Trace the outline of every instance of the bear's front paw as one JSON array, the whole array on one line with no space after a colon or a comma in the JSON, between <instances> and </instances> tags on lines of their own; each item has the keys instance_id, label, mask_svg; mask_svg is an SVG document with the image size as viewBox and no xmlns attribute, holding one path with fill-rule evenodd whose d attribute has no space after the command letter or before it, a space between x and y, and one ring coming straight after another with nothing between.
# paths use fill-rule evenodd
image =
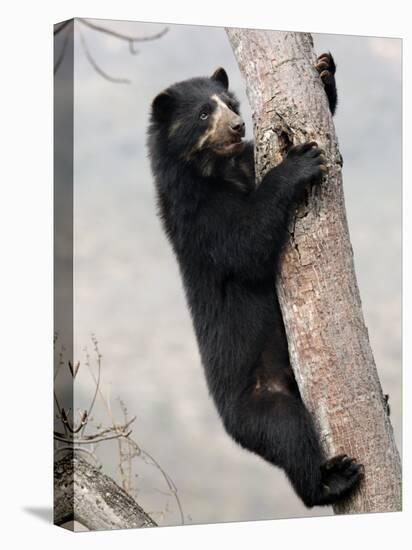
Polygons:
<instances>
[{"instance_id":1,"label":"bear's front paw","mask_svg":"<svg viewBox=\"0 0 412 550\"><path fill-rule=\"evenodd\" d=\"M353 459L345 455L338 455L325 462L321 468L322 476L322 488L323 502L331 504L345 497L355 488L364 475L364 467Z\"/></svg>"},{"instance_id":2,"label":"bear's front paw","mask_svg":"<svg viewBox=\"0 0 412 550\"><path fill-rule=\"evenodd\" d=\"M321 54L318 58L315 66L320 75L321 78L325 85L335 74L336 70L336 66L334 60L332 56L329 51L329 53L325 53Z\"/></svg>"},{"instance_id":3,"label":"bear's front paw","mask_svg":"<svg viewBox=\"0 0 412 550\"><path fill-rule=\"evenodd\" d=\"M322 180L322 176L327 172L326 159L322 151L318 146L316 142L312 141L297 145L290 148L285 159L295 171L297 177L296 181L297 185L313 183L318 183Z\"/></svg>"}]
</instances>

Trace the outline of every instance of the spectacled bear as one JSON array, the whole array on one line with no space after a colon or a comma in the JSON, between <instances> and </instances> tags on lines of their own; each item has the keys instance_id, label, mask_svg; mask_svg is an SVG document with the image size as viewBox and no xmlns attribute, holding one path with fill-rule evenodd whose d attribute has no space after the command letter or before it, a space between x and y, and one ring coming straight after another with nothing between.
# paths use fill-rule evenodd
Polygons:
<instances>
[{"instance_id":1,"label":"spectacled bear","mask_svg":"<svg viewBox=\"0 0 412 550\"><path fill-rule=\"evenodd\" d=\"M209 390L228 434L240 445L284 470L296 492L307 507L332 504L350 493L362 475L362 466L344 454L325 461L312 419L302 400L290 365L286 335L275 287L275 281L282 249L287 239L289 218L297 204L303 200L308 186L320 184L326 168L323 153L314 142L292 146L280 164L269 171L257 187L255 180L253 143L244 141L245 125L239 113L239 102L229 88L228 75L221 67L209 78L194 78L172 85L153 99L148 136L148 146L161 220L178 261ZM318 57L317 65L333 114L337 101L334 61L330 53Z\"/></svg>"}]
</instances>

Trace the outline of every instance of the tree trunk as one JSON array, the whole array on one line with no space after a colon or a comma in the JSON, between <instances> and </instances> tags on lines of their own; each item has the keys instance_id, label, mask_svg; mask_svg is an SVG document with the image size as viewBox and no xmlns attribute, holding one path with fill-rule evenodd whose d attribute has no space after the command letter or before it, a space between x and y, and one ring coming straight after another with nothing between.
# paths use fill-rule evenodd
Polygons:
<instances>
[{"instance_id":1,"label":"tree trunk","mask_svg":"<svg viewBox=\"0 0 412 550\"><path fill-rule=\"evenodd\" d=\"M329 171L325 183L308 193L308 202L295 213L290 228L290 240L285 250L277 288L287 334L291 361L303 400L315 420L326 456L344 453L355 458L365 466L365 477L359 489L352 498L334 507L335 513L401 511L401 466L389 418L385 411L384 400L362 312L346 218L342 182L342 158L338 149L334 126L321 80L315 68L316 59L311 35L304 33L226 29L234 52L245 79L254 119L255 157L258 179L281 160L289 145L314 140L326 151Z\"/></svg>"},{"instance_id":2,"label":"tree trunk","mask_svg":"<svg viewBox=\"0 0 412 550\"><path fill-rule=\"evenodd\" d=\"M54 508L54 523L58 525L74 520L79 522L90 530L131 528L156 526L156 524L135 501L132 497L128 494L110 478L84 460L70 454L59 461L55 465L54 485L55 489Z\"/></svg>"}]
</instances>

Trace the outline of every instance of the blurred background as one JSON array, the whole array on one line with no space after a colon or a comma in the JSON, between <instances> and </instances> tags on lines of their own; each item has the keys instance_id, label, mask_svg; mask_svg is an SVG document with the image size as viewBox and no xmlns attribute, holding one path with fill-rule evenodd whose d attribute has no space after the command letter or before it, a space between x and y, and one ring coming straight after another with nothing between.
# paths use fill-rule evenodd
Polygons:
<instances>
[{"instance_id":1,"label":"blurred background","mask_svg":"<svg viewBox=\"0 0 412 550\"><path fill-rule=\"evenodd\" d=\"M150 104L155 95L173 82L196 76L210 75L220 65L229 73L231 87L240 99L249 137L252 137L252 124L243 81L223 28L170 25L162 37L130 46L128 41L74 21L74 293L75 359L96 367L94 347L90 334L95 333L102 358L101 389L114 417L122 418L118 397L126 404L130 416L137 415L132 434L141 447L152 455L175 483L186 523L200 523L251 520L331 514L330 508L307 510L293 492L282 472L235 445L224 431L206 387L177 265L156 215L154 192L145 143ZM344 164L343 172L347 212L363 309L384 392L390 394L391 416L399 449L401 450L401 40L324 34L313 36L317 54L330 50L336 59L339 102L335 122ZM133 473L138 503L162 525L181 524L179 509L159 470L149 461L136 459ZM93 24L126 36L146 37L162 32L166 25L129 22L88 20ZM96 385L88 370L81 367L75 383L75 408L87 408ZM117 478L118 446L109 441L101 444L97 451L105 473ZM94 422L111 423L104 401L96 401Z\"/></svg>"}]
</instances>

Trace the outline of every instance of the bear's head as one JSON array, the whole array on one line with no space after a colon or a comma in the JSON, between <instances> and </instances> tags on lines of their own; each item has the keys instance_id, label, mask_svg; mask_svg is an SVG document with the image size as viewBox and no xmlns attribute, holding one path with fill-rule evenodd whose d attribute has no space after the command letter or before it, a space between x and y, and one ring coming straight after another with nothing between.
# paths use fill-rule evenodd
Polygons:
<instances>
[{"instance_id":1,"label":"bear's head","mask_svg":"<svg viewBox=\"0 0 412 550\"><path fill-rule=\"evenodd\" d=\"M158 145L160 141L164 153L172 155L186 162L210 160L212 156L226 157L237 154L243 150L244 144L242 140L245 134L245 125L239 113L239 104L233 93L228 90L229 83L227 73L223 68L218 68L210 78L195 78L174 84L161 93L152 102L150 136L156 135Z\"/></svg>"}]
</instances>

